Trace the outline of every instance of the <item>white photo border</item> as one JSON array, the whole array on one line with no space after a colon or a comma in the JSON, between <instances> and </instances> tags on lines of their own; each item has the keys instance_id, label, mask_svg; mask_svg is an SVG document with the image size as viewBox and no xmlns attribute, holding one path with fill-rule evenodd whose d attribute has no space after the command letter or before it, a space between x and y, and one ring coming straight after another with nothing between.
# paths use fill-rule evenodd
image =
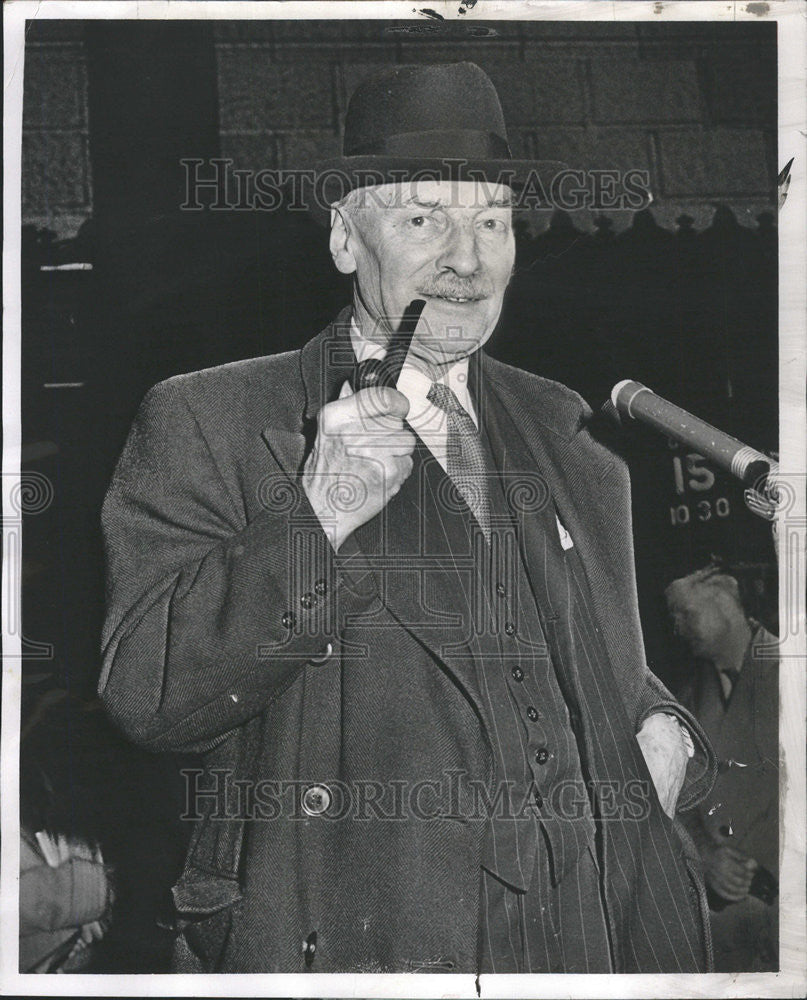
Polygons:
<instances>
[{"instance_id":1,"label":"white photo border","mask_svg":"<svg viewBox=\"0 0 807 1000\"><path fill-rule=\"evenodd\" d=\"M807 659L807 621L805 617L805 556L807 549L805 385L807 381L807 79L807 4L801 0L764 3L705 2L596 2L525 0L479 0L460 15L460 3L431 0L429 7L448 20L528 20L684 22L776 21L778 25L779 167L794 157L789 195L778 220L779 244L780 466L793 498L779 517L781 548L779 572L783 667L780 673L780 718L781 972L767 973L680 975L552 975L490 976L455 975L295 974L271 975L66 975L42 977L18 974L19 796L19 712L21 693L21 638L13 623L20 587L18 491L20 487L20 366L21 132L26 19L423 19L411 2L292 0L261 2L192 2L77 0L5 0L4 13L3 469L3 553L2 584L3 644L1 770L2 850L0 857L0 992L24 995L135 996L420 997L798 997L807 993L807 956L805 876L805 775L805 663Z\"/></svg>"}]
</instances>

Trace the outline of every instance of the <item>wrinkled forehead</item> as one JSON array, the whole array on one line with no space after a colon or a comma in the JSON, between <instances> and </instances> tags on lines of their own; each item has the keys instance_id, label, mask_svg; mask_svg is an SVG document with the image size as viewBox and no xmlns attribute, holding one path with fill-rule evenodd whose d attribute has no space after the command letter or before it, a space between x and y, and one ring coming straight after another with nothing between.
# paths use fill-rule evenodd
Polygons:
<instances>
[{"instance_id":1,"label":"wrinkled forehead","mask_svg":"<svg viewBox=\"0 0 807 1000\"><path fill-rule=\"evenodd\" d=\"M475 211L493 208L511 208L513 197L511 188L504 184L482 180L452 180L433 178L420 178L397 183L390 183L357 189L348 197L358 205L382 209L407 207L440 208Z\"/></svg>"}]
</instances>

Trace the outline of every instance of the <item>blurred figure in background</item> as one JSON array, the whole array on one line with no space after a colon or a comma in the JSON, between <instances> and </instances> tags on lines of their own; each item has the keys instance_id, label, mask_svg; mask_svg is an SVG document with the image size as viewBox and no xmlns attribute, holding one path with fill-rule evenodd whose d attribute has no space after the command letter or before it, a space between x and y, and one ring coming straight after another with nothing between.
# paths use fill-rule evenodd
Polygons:
<instances>
[{"instance_id":1,"label":"blurred figure in background","mask_svg":"<svg viewBox=\"0 0 807 1000\"><path fill-rule=\"evenodd\" d=\"M103 835L103 811L106 799L93 784L105 749L98 738L98 722L104 722L96 706L86 704L57 688L42 695L21 730L19 941L19 970L24 973L89 972L97 946L109 928L113 903L112 870L104 862L101 846ZM71 733L68 740L58 738L65 732Z\"/></svg>"},{"instance_id":2,"label":"blurred figure in background","mask_svg":"<svg viewBox=\"0 0 807 1000\"><path fill-rule=\"evenodd\" d=\"M54 838L42 830L33 833L22 826L21 833L20 889L20 972L86 972L93 954L93 944L102 939L108 927L113 898L110 879L100 849L80 839Z\"/></svg>"},{"instance_id":3,"label":"blurred figure in background","mask_svg":"<svg viewBox=\"0 0 807 1000\"><path fill-rule=\"evenodd\" d=\"M698 807L681 814L702 856L710 903L716 971L775 971L778 967L778 640L745 613L737 580L713 564L672 582L665 592L676 634L688 645L697 661L696 673L680 695L681 702L692 711L708 735L719 758L719 776L712 792Z\"/></svg>"},{"instance_id":4,"label":"blurred figure in background","mask_svg":"<svg viewBox=\"0 0 807 1000\"><path fill-rule=\"evenodd\" d=\"M20 971L110 973L167 972L174 932L165 926L164 913L170 913L170 886L177 876L185 850L184 831L174 817L177 811L174 770L163 760L133 748L114 731L97 699L88 700L60 687L42 688L31 683L24 692L20 755L21 880L20 885Z\"/></svg>"}]
</instances>

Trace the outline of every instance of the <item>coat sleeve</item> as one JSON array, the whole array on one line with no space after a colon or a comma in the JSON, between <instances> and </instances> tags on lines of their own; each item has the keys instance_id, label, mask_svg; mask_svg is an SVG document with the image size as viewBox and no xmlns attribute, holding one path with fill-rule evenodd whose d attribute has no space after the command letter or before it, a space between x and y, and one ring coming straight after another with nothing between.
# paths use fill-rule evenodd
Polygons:
<instances>
[{"instance_id":1,"label":"coat sleeve","mask_svg":"<svg viewBox=\"0 0 807 1000\"><path fill-rule=\"evenodd\" d=\"M691 734L695 752L688 765L677 808L681 810L693 807L709 794L717 775L717 760L707 735L695 718L672 694L647 664L642 636L635 566L631 501L631 485L627 463L612 444L600 457L610 474L612 498L597 508L605 520L601 527L603 540L611 546L611 560L618 569L614 578L600 577L599 593L619 595L620 607L611 604L614 613L603 622L609 634L609 646L616 651L615 662L634 665L622 673L622 694L637 733L650 715L660 712L674 716ZM602 568L595 565L595 573Z\"/></svg>"},{"instance_id":2,"label":"coat sleeve","mask_svg":"<svg viewBox=\"0 0 807 1000\"><path fill-rule=\"evenodd\" d=\"M685 781L678 800L677 809L681 811L694 807L708 795L717 776L717 760L707 735L690 711L682 706L653 672L648 668L645 675L640 713L637 722L637 732L647 717L658 712L670 714L689 730L692 737L695 753L688 763Z\"/></svg>"},{"instance_id":3,"label":"coat sleeve","mask_svg":"<svg viewBox=\"0 0 807 1000\"><path fill-rule=\"evenodd\" d=\"M586 539L586 570L623 702L637 734L648 715L659 712L671 714L688 729L692 737L695 753L689 764L678 802L678 809L690 808L707 796L717 776L717 760L707 736L692 714L680 704L647 664L640 621L633 541L630 477L627 464L613 443L599 440L605 429L598 422L596 438L582 438L583 451L580 464L572 467L576 488L587 501L583 508L586 513L579 523L581 539Z\"/></svg>"},{"instance_id":4,"label":"coat sleeve","mask_svg":"<svg viewBox=\"0 0 807 1000\"><path fill-rule=\"evenodd\" d=\"M182 380L170 380L153 388L142 404L117 467L103 507L102 522L107 563L107 611L103 634L103 662L98 691L111 717L132 740L153 750L205 751L278 698L310 661L321 658L337 640L340 622L370 605L373 594L366 581L350 573L346 559L337 560L297 479L283 480L288 485L267 500L257 516L247 521L245 502L233 485L237 479L214 454L183 393Z\"/></svg>"}]
</instances>

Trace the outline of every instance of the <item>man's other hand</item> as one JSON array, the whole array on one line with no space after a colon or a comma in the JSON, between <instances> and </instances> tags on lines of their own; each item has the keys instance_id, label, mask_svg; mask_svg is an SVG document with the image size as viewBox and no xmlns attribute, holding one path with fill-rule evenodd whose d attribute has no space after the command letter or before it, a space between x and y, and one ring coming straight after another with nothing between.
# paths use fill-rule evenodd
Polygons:
<instances>
[{"instance_id":1,"label":"man's other hand","mask_svg":"<svg viewBox=\"0 0 807 1000\"><path fill-rule=\"evenodd\" d=\"M379 513L393 496L397 494L413 467L414 434L403 426L409 407L408 399L394 388L372 387L353 393L346 382L338 399L323 406L318 415L318 428L314 446L303 468L303 486L314 511L335 551L361 525Z\"/></svg>"},{"instance_id":2,"label":"man's other hand","mask_svg":"<svg viewBox=\"0 0 807 1000\"><path fill-rule=\"evenodd\" d=\"M669 817L673 819L679 794L685 778L688 759L694 755L694 746L688 732L680 725L675 717L667 713L657 712L647 718L636 736L653 780L662 808Z\"/></svg>"},{"instance_id":3,"label":"man's other hand","mask_svg":"<svg viewBox=\"0 0 807 1000\"><path fill-rule=\"evenodd\" d=\"M717 894L730 902L739 902L747 896L756 869L758 865L754 859L728 843L717 843L702 848L701 853L704 864L706 884Z\"/></svg>"}]
</instances>

